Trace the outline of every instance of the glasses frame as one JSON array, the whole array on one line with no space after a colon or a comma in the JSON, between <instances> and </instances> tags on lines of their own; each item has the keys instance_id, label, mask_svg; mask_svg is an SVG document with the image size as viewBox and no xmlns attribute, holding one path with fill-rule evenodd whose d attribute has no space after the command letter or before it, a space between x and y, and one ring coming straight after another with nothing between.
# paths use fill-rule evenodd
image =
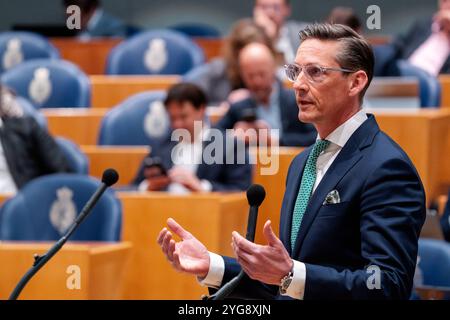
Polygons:
<instances>
[{"instance_id":1,"label":"glasses frame","mask_svg":"<svg viewBox=\"0 0 450 320\"><path fill-rule=\"evenodd\" d=\"M285 64L284 66L285 72L287 77L290 82L295 83L300 75L304 70L305 67L309 66L313 66L318 68L323 73L321 74L325 74L325 71L336 71L346 73L352 73L356 72L355 70L345 69L346 68L331 67L327 67L314 64L310 64L303 66L299 65L295 63L290 63L292 64ZM291 66L295 66L299 68L301 70L300 71L294 80L291 79L288 74L288 70ZM316 82L314 83L322 82L312 79L311 77L308 73L304 73L306 78L311 82Z\"/></svg>"}]
</instances>

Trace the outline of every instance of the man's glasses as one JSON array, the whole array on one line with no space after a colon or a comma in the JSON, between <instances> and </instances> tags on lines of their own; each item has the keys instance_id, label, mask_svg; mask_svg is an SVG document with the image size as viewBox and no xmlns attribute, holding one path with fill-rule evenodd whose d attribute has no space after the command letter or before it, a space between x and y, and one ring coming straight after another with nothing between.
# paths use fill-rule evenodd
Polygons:
<instances>
[{"instance_id":1,"label":"man's glasses","mask_svg":"<svg viewBox=\"0 0 450 320\"><path fill-rule=\"evenodd\" d=\"M292 82L295 82L303 70L307 79L312 82L320 82L324 80L326 76L327 71L337 71L347 73L351 73L356 72L348 69L329 67L325 67L311 64L311 65L302 66L295 64L287 64L284 66L287 78Z\"/></svg>"}]
</instances>

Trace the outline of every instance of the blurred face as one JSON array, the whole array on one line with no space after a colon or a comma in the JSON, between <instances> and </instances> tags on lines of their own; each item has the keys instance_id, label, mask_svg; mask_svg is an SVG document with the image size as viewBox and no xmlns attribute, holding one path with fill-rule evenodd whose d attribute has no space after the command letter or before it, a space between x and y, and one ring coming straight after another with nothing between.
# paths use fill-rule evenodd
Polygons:
<instances>
[{"instance_id":1,"label":"blurred face","mask_svg":"<svg viewBox=\"0 0 450 320\"><path fill-rule=\"evenodd\" d=\"M189 131L192 137L194 137L194 121L203 121L204 117L205 108L196 109L190 102L185 102L181 103L173 101L168 104L167 109L172 128L174 129L185 129Z\"/></svg>"},{"instance_id":2,"label":"blurred face","mask_svg":"<svg viewBox=\"0 0 450 320\"><path fill-rule=\"evenodd\" d=\"M275 80L275 65L272 59L262 59L262 56L261 59L241 59L240 62L241 76L244 83L247 88L258 102L268 103L272 89L272 86Z\"/></svg>"},{"instance_id":3,"label":"blurred face","mask_svg":"<svg viewBox=\"0 0 450 320\"><path fill-rule=\"evenodd\" d=\"M280 28L284 23L286 19L290 16L290 7L285 0L257 0L254 6L263 11L266 15L270 19Z\"/></svg>"},{"instance_id":4,"label":"blurred face","mask_svg":"<svg viewBox=\"0 0 450 320\"><path fill-rule=\"evenodd\" d=\"M367 82L367 77L363 71L359 71L355 73L347 73L329 70L324 72L318 79L318 81L313 81L310 77L306 76L304 71L301 72L294 83L294 87L297 103L299 107L299 112L298 116L300 121L308 123L312 123L318 127L322 126L332 130L323 130L329 134L336 127L342 123L359 108L359 94ZM341 68L335 58L335 52L339 52L340 48L340 43L336 41L323 41L314 39L310 39L302 42L297 52L295 63L300 66L316 65L331 68Z\"/></svg>"},{"instance_id":5,"label":"blurred face","mask_svg":"<svg viewBox=\"0 0 450 320\"><path fill-rule=\"evenodd\" d=\"M440 0L439 2L439 6L440 10L444 10L446 11L450 10L450 0Z\"/></svg>"}]
</instances>

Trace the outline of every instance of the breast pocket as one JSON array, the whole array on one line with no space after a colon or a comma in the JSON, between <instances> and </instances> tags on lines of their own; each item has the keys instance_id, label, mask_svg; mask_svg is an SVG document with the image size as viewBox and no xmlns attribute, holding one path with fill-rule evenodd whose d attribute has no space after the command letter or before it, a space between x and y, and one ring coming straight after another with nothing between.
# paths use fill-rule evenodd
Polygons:
<instances>
[{"instance_id":1,"label":"breast pocket","mask_svg":"<svg viewBox=\"0 0 450 320\"><path fill-rule=\"evenodd\" d=\"M336 204L332 204L322 205L320 209L316 218L328 218L337 217L345 215L349 208L349 206L350 202L346 201L347 202L341 202Z\"/></svg>"}]
</instances>

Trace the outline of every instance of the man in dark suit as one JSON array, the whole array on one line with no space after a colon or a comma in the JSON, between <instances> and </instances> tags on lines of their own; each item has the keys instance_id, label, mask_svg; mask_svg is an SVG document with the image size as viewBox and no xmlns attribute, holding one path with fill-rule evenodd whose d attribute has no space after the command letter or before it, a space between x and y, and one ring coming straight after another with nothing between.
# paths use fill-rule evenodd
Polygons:
<instances>
[{"instance_id":1,"label":"man in dark suit","mask_svg":"<svg viewBox=\"0 0 450 320\"><path fill-rule=\"evenodd\" d=\"M270 144L274 138L282 146L308 146L314 143L317 132L311 124L301 123L297 118L292 116L298 111L293 91L285 89L282 84L276 77L276 68L273 54L268 47L260 43L250 43L239 52L239 63L241 75L248 91L246 98L231 105L228 111L216 125L220 130L234 129L239 139L246 139L245 134L249 128L261 132L260 130L278 130L278 135L269 136ZM239 136L239 132L245 133Z\"/></svg>"},{"instance_id":2,"label":"man in dark suit","mask_svg":"<svg viewBox=\"0 0 450 320\"><path fill-rule=\"evenodd\" d=\"M450 0L439 0L439 10L434 16L426 19L415 22L409 30L405 34L400 36L393 42L393 46L397 54L397 58L409 60L413 64L427 71L434 76L443 73L450 73Z\"/></svg>"},{"instance_id":3,"label":"man in dark suit","mask_svg":"<svg viewBox=\"0 0 450 320\"><path fill-rule=\"evenodd\" d=\"M236 258L222 257L210 252L194 237L172 219L167 220L169 228L183 240L177 243L172 238L172 234L165 227L157 237L164 253L176 269L196 275L203 284L214 289L220 287L242 270L247 274L231 296L235 298L296 299L409 299L411 291L418 250L418 239L425 217L425 193L416 169L402 149L379 129L374 116L361 111L361 102L373 76L374 57L370 45L359 35L348 27L340 25L319 24L310 26L300 32L301 42L294 64L286 67L287 77L293 82L299 108L298 116L301 121L313 123L319 134L315 144L297 156L292 162L288 173L280 220L279 238L273 233L270 220L266 222L263 229L267 244L261 245L250 242L236 232L232 233L232 244Z\"/></svg>"},{"instance_id":4,"label":"man in dark suit","mask_svg":"<svg viewBox=\"0 0 450 320\"><path fill-rule=\"evenodd\" d=\"M134 182L141 190L156 191L168 191L174 193L218 191L240 191L245 190L249 187L252 177L252 167L249 160L247 151L244 145L236 143L233 138L227 139L220 130L210 128L205 120L206 95L198 86L188 83L181 83L173 86L168 92L164 103L170 119L173 130L172 135L167 142L160 147L154 149L144 161Z\"/></svg>"},{"instance_id":5,"label":"man in dark suit","mask_svg":"<svg viewBox=\"0 0 450 320\"><path fill-rule=\"evenodd\" d=\"M447 203L445 208L444 213L441 218L440 221L444 237L447 242L450 242L450 193L449 191Z\"/></svg>"}]
</instances>

